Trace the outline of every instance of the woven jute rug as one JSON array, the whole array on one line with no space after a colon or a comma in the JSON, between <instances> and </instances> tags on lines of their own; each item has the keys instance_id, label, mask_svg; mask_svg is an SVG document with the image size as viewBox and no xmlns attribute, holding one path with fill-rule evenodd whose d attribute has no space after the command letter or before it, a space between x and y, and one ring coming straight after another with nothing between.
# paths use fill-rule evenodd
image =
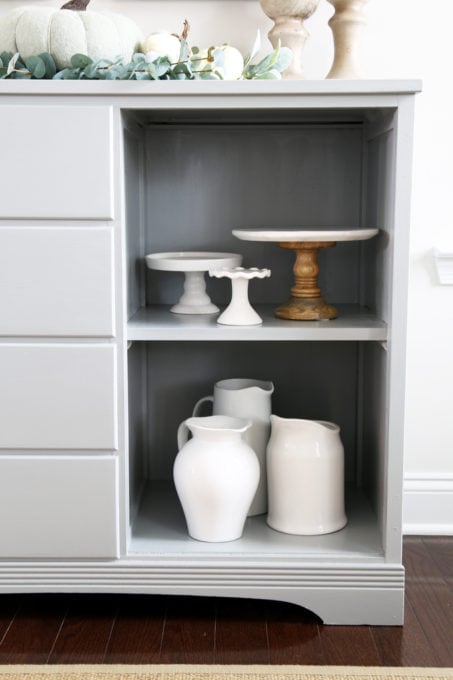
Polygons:
<instances>
[{"instance_id":1,"label":"woven jute rug","mask_svg":"<svg viewBox=\"0 0 453 680\"><path fill-rule=\"evenodd\" d=\"M385 667L315 666L237 665L75 665L15 665L11 666L0 666L0 680L411 680L453 680L453 668L407 668Z\"/></svg>"}]
</instances>

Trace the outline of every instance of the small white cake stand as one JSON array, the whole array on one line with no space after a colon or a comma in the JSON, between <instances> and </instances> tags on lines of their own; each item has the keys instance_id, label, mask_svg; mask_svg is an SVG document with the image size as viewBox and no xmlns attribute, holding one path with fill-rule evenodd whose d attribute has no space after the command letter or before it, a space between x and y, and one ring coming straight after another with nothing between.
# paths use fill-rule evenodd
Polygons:
<instances>
[{"instance_id":1,"label":"small white cake stand","mask_svg":"<svg viewBox=\"0 0 453 680\"><path fill-rule=\"evenodd\" d=\"M278 318L294 320L324 320L337 318L337 310L323 299L321 290L318 285L319 266L317 256L319 250L333 246L340 241L352 241L369 239L377 235L379 230L374 228L360 228L356 229L342 228L307 228L294 229L241 229L233 230L233 235L242 240L265 242L277 242L280 247L293 250L297 256L293 267L294 279L294 285L291 289L291 296L288 301L275 310L275 314Z\"/></svg>"},{"instance_id":2,"label":"small white cake stand","mask_svg":"<svg viewBox=\"0 0 453 680\"><path fill-rule=\"evenodd\" d=\"M171 308L170 312L182 314L209 314L218 312L219 308L212 303L206 291L205 272L215 268L240 266L243 256L239 254L219 252L180 251L178 252L152 253L145 256L147 267L154 270L183 272L185 274L184 291L178 303Z\"/></svg>"},{"instance_id":3,"label":"small white cake stand","mask_svg":"<svg viewBox=\"0 0 453 680\"><path fill-rule=\"evenodd\" d=\"M249 281L253 278L268 278L272 272L268 269L234 267L208 271L211 276L218 278L226 277L231 279L232 285L232 298L230 304L218 318L217 323L225 325L258 325L262 323L262 319L252 307L248 298L248 289Z\"/></svg>"}]
</instances>

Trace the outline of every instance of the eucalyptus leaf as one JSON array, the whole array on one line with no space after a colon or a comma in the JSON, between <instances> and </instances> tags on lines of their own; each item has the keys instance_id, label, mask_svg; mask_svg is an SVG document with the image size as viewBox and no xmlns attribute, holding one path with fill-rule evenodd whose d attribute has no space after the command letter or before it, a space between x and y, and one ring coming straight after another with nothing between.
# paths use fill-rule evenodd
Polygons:
<instances>
[{"instance_id":1,"label":"eucalyptus leaf","mask_svg":"<svg viewBox=\"0 0 453 680\"><path fill-rule=\"evenodd\" d=\"M13 57L13 53L4 51L0 53L0 58L4 66L8 66L7 65Z\"/></svg>"},{"instance_id":2,"label":"eucalyptus leaf","mask_svg":"<svg viewBox=\"0 0 453 680\"><path fill-rule=\"evenodd\" d=\"M281 72L275 69L271 69L271 70L265 72L261 74L256 76L256 79L268 80L275 79L281 79Z\"/></svg>"},{"instance_id":3,"label":"eucalyptus leaf","mask_svg":"<svg viewBox=\"0 0 453 680\"><path fill-rule=\"evenodd\" d=\"M253 46L250 53L245 57L244 62L244 68L246 68L251 62L259 51L261 47L261 35L259 30L258 29L257 34Z\"/></svg>"},{"instance_id":4,"label":"eucalyptus leaf","mask_svg":"<svg viewBox=\"0 0 453 680\"><path fill-rule=\"evenodd\" d=\"M72 69L68 68L61 71L60 71L55 75L53 79L60 80L74 80L79 78L79 70L77 69Z\"/></svg>"},{"instance_id":5,"label":"eucalyptus leaf","mask_svg":"<svg viewBox=\"0 0 453 680\"><path fill-rule=\"evenodd\" d=\"M86 55L77 53L71 57L71 64L74 69L83 69L93 63L92 59Z\"/></svg>"},{"instance_id":6,"label":"eucalyptus leaf","mask_svg":"<svg viewBox=\"0 0 453 680\"><path fill-rule=\"evenodd\" d=\"M25 66L33 77L37 79L40 79L44 77L46 73L46 67L44 61L40 57L36 56L32 56L25 60Z\"/></svg>"},{"instance_id":7,"label":"eucalyptus leaf","mask_svg":"<svg viewBox=\"0 0 453 680\"><path fill-rule=\"evenodd\" d=\"M48 53L41 53L39 56L44 63L46 71L45 76L46 79L52 79L55 75L57 71L56 65L54 60L52 56Z\"/></svg>"},{"instance_id":8,"label":"eucalyptus leaf","mask_svg":"<svg viewBox=\"0 0 453 680\"><path fill-rule=\"evenodd\" d=\"M199 79L206 80L219 80L220 78L211 71L201 71L198 75Z\"/></svg>"},{"instance_id":9,"label":"eucalyptus leaf","mask_svg":"<svg viewBox=\"0 0 453 680\"><path fill-rule=\"evenodd\" d=\"M273 68L280 72L284 71L291 63L293 59L293 53L291 49L287 47L280 47L278 53L277 58L273 64Z\"/></svg>"},{"instance_id":10,"label":"eucalyptus leaf","mask_svg":"<svg viewBox=\"0 0 453 680\"><path fill-rule=\"evenodd\" d=\"M144 80L157 79L152 76L149 71L143 72L139 71L141 72L136 72L135 75L136 80Z\"/></svg>"},{"instance_id":11,"label":"eucalyptus leaf","mask_svg":"<svg viewBox=\"0 0 453 680\"><path fill-rule=\"evenodd\" d=\"M10 60L7 67L7 75L10 75L15 70L16 64L16 63L19 59L19 53L16 53Z\"/></svg>"}]
</instances>

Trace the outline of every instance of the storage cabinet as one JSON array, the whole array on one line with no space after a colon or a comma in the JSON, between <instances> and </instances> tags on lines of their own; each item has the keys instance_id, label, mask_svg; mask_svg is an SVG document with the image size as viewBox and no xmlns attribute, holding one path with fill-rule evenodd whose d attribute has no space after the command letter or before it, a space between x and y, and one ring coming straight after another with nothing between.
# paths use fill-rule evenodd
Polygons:
<instances>
[{"instance_id":1,"label":"storage cabinet","mask_svg":"<svg viewBox=\"0 0 453 680\"><path fill-rule=\"evenodd\" d=\"M0 118L17 105L15 88L21 88L24 103L48 109L48 118L81 110L99 144L91 151L85 137L73 154L80 177L88 159L99 167L102 201L88 182L77 209L64 212L48 203L33 215L18 212L16 200L0 217L0 235L12 256L5 268L12 285L12 298L0 297L7 313L0 350L9 385L3 399L8 418L0 442L0 459L19 488L22 475L56 462L62 485L69 483L63 470L76 464L90 480L86 493L93 522L76 556L83 562L62 564L52 558L72 556L65 539L58 548L57 532L69 531L69 544L78 541L80 526L67 507L54 525L52 511L60 502L56 491L30 525L43 525L43 550L23 532L5 542L5 555L17 561L0 565L0 589L108 591L254 597L286 600L310 608L327 623L399 624L403 619L404 573L401 561L401 518L405 332L413 98L418 82L346 82L134 83L80 83L5 83L0 88ZM347 527L325 536L292 536L269 529L263 516L248 518L242 539L221 545L190 540L172 482L177 426L219 379L231 377L261 378L274 381L273 409L278 415L332 420L340 425L346 456ZM168 308L179 298L183 275L145 270L145 253L176 250L211 250L243 253L245 266L271 267L272 278L250 284L250 298L265 321L261 327L218 327L214 316L175 315ZM327 299L340 309L339 319L327 322L284 322L273 317L273 309L287 298L292 279L292 254L274 245L235 240L231 229L243 227L317 227L379 227L379 235L372 241L343 243L321 254L321 285ZM230 288L226 280L208 280L209 295L221 306L229 302ZM20 250L28 247L28 273L22 288L17 271ZM47 264L45 276L34 265L30 243L40 251ZM41 502L39 494L28 503L24 486L22 518ZM75 311L54 315L64 297ZM28 306L27 290L36 286L35 311ZM24 320L17 322L11 302L15 302ZM92 480L99 484L99 503L95 502ZM36 558L31 569L19 560ZM61 277L61 290L56 294L53 283ZM39 144L53 137L47 129ZM76 477L69 498L76 498ZM72 143L59 152L71 154ZM66 274L61 262L70 261Z\"/></svg>"}]
</instances>

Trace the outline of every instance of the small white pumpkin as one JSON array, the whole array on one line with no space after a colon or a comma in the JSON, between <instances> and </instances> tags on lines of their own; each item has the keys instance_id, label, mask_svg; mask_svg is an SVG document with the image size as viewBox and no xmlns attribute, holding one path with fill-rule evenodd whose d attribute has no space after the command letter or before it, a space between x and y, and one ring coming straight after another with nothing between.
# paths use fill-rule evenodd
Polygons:
<instances>
[{"instance_id":1,"label":"small white pumpkin","mask_svg":"<svg viewBox=\"0 0 453 680\"><path fill-rule=\"evenodd\" d=\"M171 63L176 63L179 59L181 47L180 39L175 35L163 31L150 34L142 43L142 50L145 54L151 52L155 53L161 56L168 56Z\"/></svg>"},{"instance_id":2,"label":"small white pumpkin","mask_svg":"<svg viewBox=\"0 0 453 680\"><path fill-rule=\"evenodd\" d=\"M138 50L142 37L140 29L130 18L114 13L99 13L85 10L91 0L73 0L59 9L44 7L23 6L15 9L0 18L0 50L14 53L19 52L23 59L46 52L53 56L58 69L69 67L71 57L77 53L83 53L95 60L104 58L112 60L121 55L125 60L129 60L134 52Z\"/></svg>"},{"instance_id":3,"label":"small white pumpkin","mask_svg":"<svg viewBox=\"0 0 453 680\"><path fill-rule=\"evenodd\" d=\"M238 80L242 75L244 67L244 58L237 48L229 45L222 45L215 48L223 51L224 57L224 62L223 66L218 67L214 70L218 71L225 80ZM208 50L203 50L196 56L201 59L199 68L202 69L209 63L207 59L208 55Z\"/></svg>"}]
</instances>

